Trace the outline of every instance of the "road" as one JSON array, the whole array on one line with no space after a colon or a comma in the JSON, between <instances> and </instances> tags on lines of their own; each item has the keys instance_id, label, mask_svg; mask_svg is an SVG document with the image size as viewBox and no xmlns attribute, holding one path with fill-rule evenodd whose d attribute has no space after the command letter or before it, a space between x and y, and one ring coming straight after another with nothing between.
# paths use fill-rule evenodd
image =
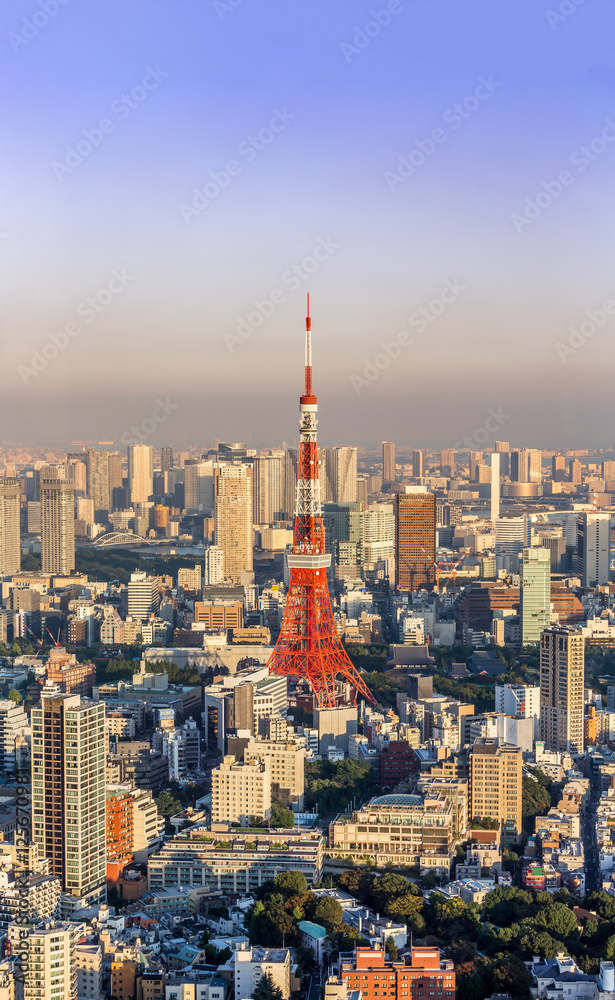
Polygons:
<instances>
[{"instance_id":1,"label":"road","mask_svg":"<svg viewBox=\"0 0 615 1000\"><path fill-rule=\"evenodd\" d=\"M600 776L592 778L590 790L590 799L586 816L583 823L582 836L584 848L586 877L586 892L596 891L600 887L595 833L595 818L596 808L599 798Z\"/></svg>"}]
</instances>

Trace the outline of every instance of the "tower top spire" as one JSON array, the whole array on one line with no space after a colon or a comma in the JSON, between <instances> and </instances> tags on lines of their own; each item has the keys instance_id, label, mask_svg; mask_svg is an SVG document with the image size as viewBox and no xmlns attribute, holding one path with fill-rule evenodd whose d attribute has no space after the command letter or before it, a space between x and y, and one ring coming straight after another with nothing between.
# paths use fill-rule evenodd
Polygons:
<instances>
[{"instance_id":1,"label":"tower top spire","mask_svg":"<svg viewBox=\"0 0 615 1000\"><path fill-rule=\"evenodd\" d=\"M305 338L305 380L304 393L301 397L301 403L315 405L317 400L312 391L312 359L311 336L311 323L310 310L309 291L307 294L307 308Z\"/></svg>"}]
</instances>

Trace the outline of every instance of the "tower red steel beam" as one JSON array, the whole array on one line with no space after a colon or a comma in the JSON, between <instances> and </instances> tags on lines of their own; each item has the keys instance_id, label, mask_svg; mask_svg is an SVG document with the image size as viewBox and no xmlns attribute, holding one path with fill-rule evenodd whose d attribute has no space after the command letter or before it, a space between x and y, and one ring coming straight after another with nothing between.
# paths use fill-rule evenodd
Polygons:
<instances>
[{"instance_id":1,"label":"tower red steel beam","mask_svg":"<svg viewBox=\"0 0 615 1000\"><path fill-rule=\"evenodd\" d=\"M350 683L356 691L372 704L377 703L346 653L336 629L327 580L327 572L332 556L325 551L319 481L317 446L317 397L313 394L312 377L311 324L308 294L305 342L305 373L304 392L300 398L300 446L294 529L293 552L288 557L290 576L288 595L280 635L268 662L270 673L309 682L320 708L336 707L339 700L339 679Z\"/></svg>"}]
</instances>

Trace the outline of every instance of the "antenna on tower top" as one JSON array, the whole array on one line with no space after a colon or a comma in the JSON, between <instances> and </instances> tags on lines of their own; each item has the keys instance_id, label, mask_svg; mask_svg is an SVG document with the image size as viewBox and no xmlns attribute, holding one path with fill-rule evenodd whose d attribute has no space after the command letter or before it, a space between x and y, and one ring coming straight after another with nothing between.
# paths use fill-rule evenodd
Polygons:
<instances>
[{"instance_id":1,"label":"antenna on tower top","mask_svg":"<svg viewBox=\"0 0 615 1000\"><path fill-rule=\"evenodd\" d=\"M309 291L307 297L306 335L305 354L305 396L312 395L312 367L311 344L311 323L309 303Z\"/></svg>"}]
</instances>

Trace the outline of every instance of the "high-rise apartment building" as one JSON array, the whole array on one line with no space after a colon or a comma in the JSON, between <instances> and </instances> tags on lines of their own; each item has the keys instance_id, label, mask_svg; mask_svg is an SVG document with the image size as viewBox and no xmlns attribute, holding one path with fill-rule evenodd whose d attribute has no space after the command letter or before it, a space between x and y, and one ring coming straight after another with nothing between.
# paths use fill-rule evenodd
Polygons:
<instances>
[{"instance_id":1,"label":"high-rise apartment building","mask_svg":"<svg viewBox=\"0 0 615 1000\"><path fill-rule=\"evenodd\" d=\"M200 591L202 583L202 574L200 564L193 567L178 568L178 577L177 582L179 588L196 591Z\"/></svg>"},{"instance_id":2,"label":"high-rise apartment building","mask_svg":"<svg viewBox=\"0 0 615 1000\"><path fill-rule=\"evenodd\" d=\"M22 993L23 1000L39 1000L43 997L52 997L56 1000L74 1000L77 996L77 944L85 935L85 924L72 922L42 921L29 927L15 923L9 928L9 936L14 952L20 954L23 977ZM4 996L11 997L15 994L7 992Z\"/></svg>"},{"instance_id":3,"label":"high-rise apartment building","mask_svg":"<svg viewBox=\"0 0 615 1000\"><path fill-rule=\"evenodd\" d=\"M500 454L500 467L501 475L507 477L510 475L510 446L509 442L499 441L495 441L495 451Z\"/></svg>"},{"instance_id":4,"label":"high-rise apartment building","mask_svg":"<svg viewBox=\"0 0 615 1000\"><path fill-rule=\"evenodd\" d=\"M279 452L259 456L254 459L252 484L253 494L253 522L257 525L267 525L285 518L285 452Z\"/></svg>"},{"instance_id":5,"label":"high-rise apartment building","mask_svg":"<svg viewBox=\"0 0 615 1000\"><path fill-rule=\"evenodd\" d=\"M421 450L414 450L412 454L412 474L414 478L423 478L425 475L425 453Z\"/></svg>"},{"instance_id":6,"label":"high-rise apartment building","mask_svg":"<svg viewBox=\"0 0 615 1000\"><path fill-rule=\"evenodd\" d=\"M251 763L237 761L233 755L227 755L217 768L212 769L212 803L211 820L212 824L238 822L243 825L249 824L252 816L265 821L269 819L271 811L271 772L269 762L257 760Z\"/></svg>"},{"instance_id":7,"label":"high-rise apartment building","mask_svg":"<svg viewBox=\"0 0 615 1000\"><path fill-rule=\"evenodd\" d=\"M522 565L521 598L522 639L523 645L540 641L541 632L550 624L550 551L543 547L523 548Z\"/></svg>"},{"instance_id":8,"label":"high-rise apartment building","mask_svg":"<svg viewBox=\"0 0 615 1000\"><path fill-rule=\"evenodd\" d=\"M578 515L577 528L577 551L578 571L581 577L582 587L592 587L605 585L609 582L610 562L610 512L584 512Z\"/></svg>"},{"instance_id":9,"label":"high-rise apartment building","mask_svg":"<svg viewBox=\"0 0 615 1000\"><path fill-rule=\"evenodd\" d=\"M215 470L214 491L215 545L224 552L224 570L225 578L236 584L251 582L253 570L252 471L249 466L241 464L219 465Z\"/></svg>"},{"instance_id":10,"label":"high-rise apartment building","mask_svg":"<svg viewBox=\"0 0 615 1000\"><path fill-rule=\"evenodd\" d=\"M452 478L455 474L455 451L448 449L440 451L440 475L443 477Z\"/></svg>"},{"instance_id":11,"label":"high-rise apartment building","mask_svg":"<svg viewBox=\"0 0 615 1000\"><path fill-rule=\"evenodd\" d=\"M396 584L399 589L413 591L420 589L432 590L435 584L436 504L435 493L407 493L395 495L395 538Z\"/></svg>"},{"instance_id":12,"label":"high-rise apartment building","mask_svg":"<svg viewBox=\"0 0 615 1000\"><path fill-rule=\"evenodd\" d=\"M483 456L482 451L471 451L469 453L469 478L471 482L478 482L478 469L481 464L482 466Z\"/></svg>"},{"instance_id":13,"label":"high-rise apartment building","mask_svg":"<svg viewBox=\"0 0 615 1000\"><path fill-rule=\"evenodd\" d=\"M204 560L204 586L210 586L217 585L222 583L224 579L224 551L220 547L211 545L205 549Z\"/></svg>"},{"instance_id":14,"label":"high-rise apartment building","mask_svg":"<svg viewBox=\"0 0 615 1000\"><path fill-rule=\"evenodd\" d=\"M383 486L389 485L395 482L396 478L395 447L395 442L386 441L382 442L383 466Z\"/></svg>"},{"instance_id":15,"label":"high-rise apartment building","mask_svg":"<svg viewBox=\"0 0 615 1000\"><path fill-rule=\"evenodd\" d=\"M497 738L483 737L475 741L471 748L469 756L470 772L470 820L494 819L501 823L502 846L508 846L516 842L522 833L522 751L519 746L503 742Z\"/></svg>"},{"instance_id":16,"label":"high-rise apartment building","mask_svg":"<svg viewBox=\"0 0 615 1000\"><path fill-rule=\"evenodd\" d=\"M122 489L123 485L123 459L121 454L114 452L108 454L109 501L111 506L118 506L115 500L117 496L117 491Z\"/></svg>"},{"instance_id":17,"label":"high-rise apartment building","mask_svg":"<svg viewBox=\"0 0 615 1000\"><path fill-rule=\"evenodd\" d=\"M1 478L0 483L0 575L6 575L19 572L21 563L20 528L20 501L21 485L19 480L15 478Z\"/></svg>"},{"instance_id":18,"label":"high-rise apartment building","mask_svg":"<svg viewBox=\"0 0 615 1000\"><path fill-rule=\"evenodd\" d=\"M340 503L357 501L357 448L342 446L341 447L323 448L319 450L320 470L319 474L321 498L322 502L329 502Z\"/></svg>"},{"instance_id":19,"label":"high-rise apartment building","mask_svg":"<svg viewBox=\"0 0 615 1000\"><path fill-rule=\"evenodd\" d=\"M39 845L42 854L50 860L51 872L60 878L64 892L79 899L86 899L92 902L104 899L106 874L105 859L105 704L81 699L80 695L46 694L43 688L40 707L32 708L32 839Z\"/></svg>"},{"instance_id":20,"label":"high-rise apartment building","mask_svg":"<svg viewBox=\"0 0 615 1000\"><path fill-rule=\"evenodd\" d=\"M540 693L541 700L540 723L540 737L548 751L565 752L573 755L582 754L584 749L583 728L584 702L584 667L585 641L582 634L571 627L554 626L543 631L540 641Z\"/></svg>"},{"instance_id":21,"label":"high-rise apartment building","mask_svg":"<svg viewBox=\"0 0 615 1000\"><path fill-rule=\"evenodd\" d=\"M389 562L391 569L395 554L395 513L393 504L371 504L363 512L362 520L363 532L362 544L363 566L371 566L379 562Z\"/></svg>"},{"instance_id":22,"label":"high-rise apartment building","mask_svg":"<svg viewBox=\"0 0 615 1000\"><path fill-rule=\"evenodd\" d=\"M111 505L109 481L109 452L101 451L90 448L87 453L87 494L93 501L96 521L102 522L106 519Z\"/></svg>"},{"instance_id":23,"label":"high-rise apartment building","mask_svg":"<svg viewBox=\"0 0 615 1000\"><path fill-rule=\"evenodd\" d=\"M83 454L82 459L73 458L67 460L66 477L74 486L76 496L85 496L87 492L87 456Z\"/></svg>"},{"instance_id":24,"label":"high-rise apartment building","mask_svg":"<svg viewBox=\"0 0 615 1000\"><path fill-rule=\"evenodd\" d=\"M69 575L75 569L74 540L74 487L70 482L59 480L43 480L41 484L41 564L42 572Z\"/></svg>"},{"instance_id":25,"label":"high-rise apartment building","mask_svg":"<svg viewBox=\"0 0 615 1000\"><path fill-rule=\"evenodd\" d=\"M511 452L511 465L510 476L512 481L517 482L533 482L540 483L542 478L542 452L537 449L521 449Z\"/></svg>"},{"instance_id":26,"label":"high-rise apartment building","mask_svg":"<svg viewBox=\"0 0 615 1000\"><path fill-rule=\"evenodd\" d=\"M333 562L337 575L360 575L362 558L362 526L363 514L359 503L340 503L323 503L323 525L325 532L325 538L326 550L333 554ZM348 567L348 574L341 568Z\"/></svg>"},{"instance_id":27,"label":"high-rise apartment building","mask_svg":"<svg viewBox=\"0 0 615 1000\"><path fill-rule=\"evenodd\" d=\"M153 492L153 447L148 445L140 444L128 446L128 479L131 498L132 503L143 503L148 501Z\"/></svg>"},{"instance_id":28,"label":"high-rise apartment building","mask_svg":"<svg viewBox=\"0 0 615 1000\"><path fill-rule=\"evenodd\" d=\"M565 480L566 476L566 460L564 455L553 455L551 460L552 468L552 480L555 482L561 482Z\"/></svg>"},{"instance_id":29,"label":"high-rise apartment building","mask_svg":"<svg viewBox=\"0 0 615 1000\"><path fill-rule=\"evenodd\" d=\"M539 738L540 702L540 687L529 686L517 683L508 683L503 685L495 684L495 712L517 718L532 718L534 722L534 729L535 739Z\"/></svg>"},{"instance_id":30,"label":"high-rise apartment building","mask_svg":"<svg viewBox=\"0 0 615 1000\"><path fill-rule=\"evenodd\" d=\"M294 740L258 739L251 740L244 752L244 760L249 763L267 763L269 767L272 795L288 807L295 807L299 812L303 809L305 782L304 778L306 751L305 746Z\"/></svg>"},{"instance_id":31,"label":"high-rise apartment building","mask_svg":"<svg viewBox=\"0 0 615 1000\"><path fill-rule=\"evenodd\" d=\"M581 462L577 459L571 459L568 468L569 475L568 477L570 482L577 485L580 485L582 481L582 467Z\"/></svg>"},{"instance_id":32,"label":"high-rise apartment building","mask_svg":"<svg viewBox=\"0 0 615 1000\"><path fill-rule=\"evenodd\" d=\"M499 516L500 510L500 463L501 457L500 453L494 452L491 455L491 461L490 480L491 484L490 511L490 520L495 524Z\"/></svg>"}]
</instances>

